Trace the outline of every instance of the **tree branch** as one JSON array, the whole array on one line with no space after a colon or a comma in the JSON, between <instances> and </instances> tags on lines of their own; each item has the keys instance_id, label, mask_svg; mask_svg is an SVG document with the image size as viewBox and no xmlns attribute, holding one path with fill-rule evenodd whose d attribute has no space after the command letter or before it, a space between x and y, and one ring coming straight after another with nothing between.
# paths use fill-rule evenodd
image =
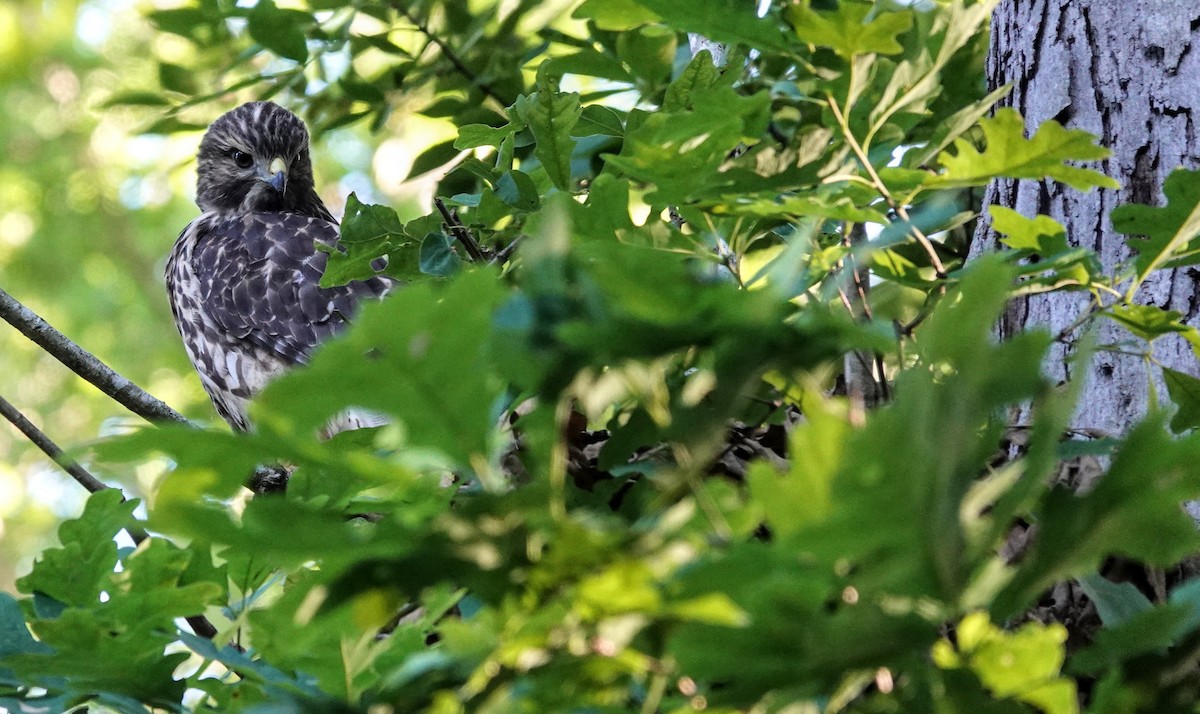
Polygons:
<instances>
[{"instance_id":1,"label":"tree branch","mask_svg":"<svg viewBox=\"0 0 1200 714\"><path fill-rule=\"evenodd\" d=\"M449 210L440 198L434 198L434 204L441 214L448 228L464 247L472 261L479 263L486 262L487 258L482 248L454 213Z\"/></svg>"},{"instance_id":2,"label":"tree branch","mask_svg":"<svg viewBox=\"0 0 1200 714\"><path fill-rule=\"evenodd\" d=\"M6 292L0 288L0 316L23 334L74 372L134 413L152 422L166 422L189 423L185 417L166 404L116 372L76 344Z\"/></svg>"},{"instance_id":3,"label":"tree branch","mask_svg":"<svg viewBox=\"0 0 1200 714\"><path fill-rule=\"evenodd\" d=\"M65 455L62 449L42 431L25 417L15 406L0 396L0 413L11 423L29 440L80 484L92 494L110 488L94 476L82 466Z\"/></svg>"}]
</instances>

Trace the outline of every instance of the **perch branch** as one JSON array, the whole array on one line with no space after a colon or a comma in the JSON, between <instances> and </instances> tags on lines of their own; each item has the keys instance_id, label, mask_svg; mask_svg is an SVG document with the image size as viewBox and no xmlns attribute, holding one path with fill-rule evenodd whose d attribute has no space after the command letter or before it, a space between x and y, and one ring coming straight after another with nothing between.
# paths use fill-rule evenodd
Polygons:
<instances>
[{"instance_id":1,"label":"perch branch","mask_svg":"<svg viewBox=\"0 0 1200 714\"><path fill-rule=\"evenodd\" d=\"M186 418L166 404L116 372L76 344L6 292L0 288L0 316L23 334L74 372L134 413L152 422L167 422L188 423Z\"/></svg>"}]
</instances>

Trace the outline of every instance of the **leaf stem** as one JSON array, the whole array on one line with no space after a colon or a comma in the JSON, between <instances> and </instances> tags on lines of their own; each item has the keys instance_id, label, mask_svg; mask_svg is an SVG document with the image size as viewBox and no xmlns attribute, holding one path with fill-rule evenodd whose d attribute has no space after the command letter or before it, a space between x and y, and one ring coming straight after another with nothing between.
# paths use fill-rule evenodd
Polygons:
<instances>
[{"instance_id":1,"label":"leaf stem","mask_svg":"<svg viewBox=\"0 0 1200 714\"><path fill-rule=\"evenodd\" d=\"M912 221L904 205L896 201L868 158L862 147L852 134L845 115L832 95L827 92L826 96L828 104L843 133L845 139L868 174L875 188L899 217L907 223L912 234L928 255L939 279L946 278L946 270L930 240Z\"/></svg>"}]
</instances>

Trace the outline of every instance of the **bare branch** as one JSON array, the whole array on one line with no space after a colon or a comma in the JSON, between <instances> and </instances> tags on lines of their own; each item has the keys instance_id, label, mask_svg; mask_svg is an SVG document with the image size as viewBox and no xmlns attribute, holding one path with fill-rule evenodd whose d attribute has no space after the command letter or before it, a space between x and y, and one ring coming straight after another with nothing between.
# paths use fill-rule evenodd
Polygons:
<instances>
[{"instance_id":1,"label":"bare branch","mask_svg":"<svg viewBox=\"0 0 1200 714\"><path fill-rule=\"evenodd\" d=\"M434 204L441 214L448 228L461 243L473 262L487 262L487 257L479 244L454 213L449 210L440 198L434 198Z\"/></svg>"},{"instance_id":2,"label":"bare branch","mask_svg":"<svg viewBox=\"0 0 1200 714\"><path fill-rule=\"evenodd\" d=\"M131 411L151 422L168 422L189 423L186 418L166 404L116 372L76 344L6 292L0 288L0 316L27 337L70 369Z\"/></svg>"},{"instance_id":3,"label":"bare branch","mask_svg":"<svg viewBox=\"0 0 1200 714\"><path fill-rule=\"evenodd\" d=\"M516 236L510 243L499 250L495 252L492 262L497 265L504 265L512 256L521 241L522 236Z\"/></svg>"},{"instance_id":4,"label":"bare branch","mask_svg":"<svg viewBox=\"0 0 1200 714\"><path fill-rule=\"evenodd\" d=\"M109 488L78 463L66 456L62 449L42 431L25 417L15 406L0 396L0 413L11 423L30 441L88 491L94 493Z\"/></svg>"}]
</instances>

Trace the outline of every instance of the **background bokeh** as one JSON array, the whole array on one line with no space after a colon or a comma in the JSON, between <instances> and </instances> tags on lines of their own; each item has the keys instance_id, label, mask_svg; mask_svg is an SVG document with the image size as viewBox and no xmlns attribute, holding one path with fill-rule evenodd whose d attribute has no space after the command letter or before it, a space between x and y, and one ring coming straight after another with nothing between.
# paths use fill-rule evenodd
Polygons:
<instances>
[{"instance_id":1,"label":"background bokeh","mask_svg":"<svg viewBox=\"0 0 1200 714\"><path fill-rule=\"evenodd\" d=\"M195 129L178 131L180 124L201 126L252 95L249 90L213 98L166 122L166 107L156 102L166 88L197 91L212 79L172 70L199 61L194 44L154 28L144 13L174 5L126 0L5 0L0 9L0 286L118 371L195 420L216 418L185 356L172 323L161 277L165 257L179 231L195 216L193 155L201 133ZM388 202L404 216L423 214L428 185L404 181L417 152L454 134L449 123L395 113L376 131L362 124L325 131L313 144L319 190L337 216L351 190L366 202ZM140 422L4 324L0 324L0 392L63 447L76 450L99 436ZM57 522L80 511L85 493L6 423L0 423L0 589L12 591L14 578L28 570L32 556L52 540ZM146 494L163 468L161 463L129 473L96 473L135 497ZM321 71L337 72L337 55L323 60ZM307 92L329 78L313 77ZM274 98L287 104L287 91Z\"/></svg>"}]
</instances>

